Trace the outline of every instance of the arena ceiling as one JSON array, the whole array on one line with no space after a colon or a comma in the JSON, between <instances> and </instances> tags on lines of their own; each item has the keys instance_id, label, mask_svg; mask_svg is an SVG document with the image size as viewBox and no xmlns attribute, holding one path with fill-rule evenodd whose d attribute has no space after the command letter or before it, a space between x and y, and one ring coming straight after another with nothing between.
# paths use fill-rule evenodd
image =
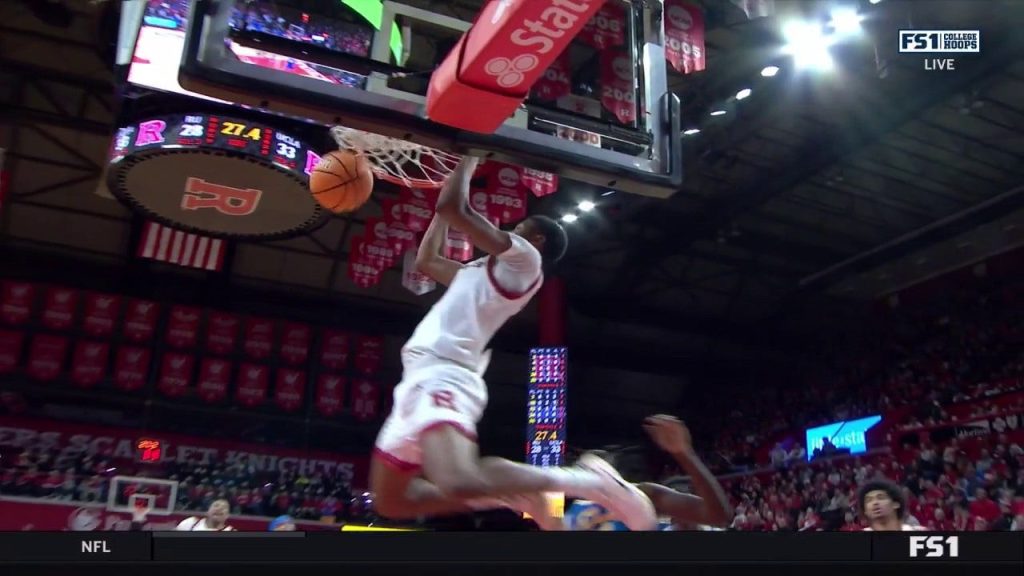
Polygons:
<instances>
[{"instance_id":1,"label":"arena ceiling","mask_svg":"<svg viewBox=\"0 0 1024 576\"><path fill-rule=\"evenodd\" d=\"M778 23L785 17L819 15L830 3L775 1L780 17L750 20L730 2L707 0L707 71L689 76L673 75L670 86L682 99L688 125L700 126L701 134L686 137L686 185L667 202L620 194L600 198L599 217L574 225L571 250L563 267L570 296L571 337L576 359L666 373L740 359L753 363L792 358L806 343L800 318L871 299L938 272L1024 242L1024 162L1024 53L1019 32L1024 4L1012 1L885 1L871 6L864 36L836 50L838 69L830 74L792 74L786 68L773 80L758 76L781 43ZM16 2L0 3L0 91L5 129L0 137L12 172L13 193L0 210L0 240L6 261L36 262L40 253L69 268L79 261L105 273L128 269L134 221L126 209L97 190L118 108L109 51L114 32L101 16L104 9L83 0L70 2L69 23L53 13L40 17ZM347 238L359 232L365 213L334 219L308 237L264 243L237 243L232 252L228 283L320 303L342 302L402 334L430 300L404 291L394 268L377 287L361 291L345 275ZM918 28L983 30L982 53L953 72L924 72L920 60L896 54L896 31L911 24ZM482 2L408 2L469 19ZM535 328L527 319L502 336L501 343L521 350L533 340ZM571 188L538 204L540 211L556 213L576 200ZM755 91L738 105L726 101L744 86ZM711 119L708 111L725 104L731 113Z\"/></svg>"}]
</instances>

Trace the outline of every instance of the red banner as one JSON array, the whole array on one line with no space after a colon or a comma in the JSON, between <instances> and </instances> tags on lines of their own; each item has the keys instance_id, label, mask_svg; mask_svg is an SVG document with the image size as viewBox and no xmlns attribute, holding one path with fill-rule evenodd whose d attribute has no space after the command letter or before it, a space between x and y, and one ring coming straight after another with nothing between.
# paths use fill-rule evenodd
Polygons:
<instances>
[{"instance_id":1,"label":"red banner","mask_svg":"<svg viewBox=\"0 0 1024 576\"><path fill-rule=\"evenodd\" d=\"M146 385L149 368L151 353L148 349L135 347L122 347L116 352L114 368L114 383L117 388L129 392L140 390Z\"/></svg>"},{"instance_id":2,"label":"red banner","mask_svg":"<svg viewBox=\"0 0 1024 576\"><path fill-rule=\"evenodd\" d=\"M21 325L28 321L31 316L35 292L35 288L32 284L25 282L4 281L0 285L0 322L11 325Z\"/></svg>"},{"instance_id":3,"label":"red banner","mask_svg":"<svg viewBox=\"0 0 1024 576\"><path fill-rule=\"evenodd\" d=\"M357 420L366 421L376 418L378 414L379 402L379 388L377 383L366 379L357 379L353 381L352 413Z\"/></svg>"},{"instance_id":4,"label":"red banner","mask_svg":"<svg viewBox=\"0 0 1024 576\"><path fill-rule=\"evenodd\" d=\"M175 305L171 308L169 316L166 334L166 343L172 347L182 349L190 349L195 347L198 337L201 314L199 308L188 306Z\"/></svg>"},{"instance_id":5,"label":"red banner","mask_svg":"<svg viewBox=\"0 0 1024 576\"><path fill-rule=\"evenodd\" d=\"M308 324L292 323L284 323L280 356L287 364L297 365L305 363L308 360L311 335L311 328Z\"/></svg>"},{"instance_id":6,"label":"red banner","mask_svg":"<svg viewBox=\"0 0 1024 576\"><path fill-rule=\"evenodd\" d=\"M626 18L625 11L622 5L614 2L606 2L601 8L586 24L576 38L588 45L599 50L624 45L626 37Z\"/></svg>"},{"instance_id":7,"label":"red banner","mask_svg":"<svg viewBox=\"0 0 1024 576\"><path fill-rule=\"evenodd\" d=\"M558 190L558 176L554 174L530 168L523 168L520 177L524 186L534 194L534 196L540 198L552 194Z\"/></svg>"},{"instance_id":8,"label":"red banner","mask_svg":"<svg viewBox=\"0 0 1024 576\"><path fill-rule=\"evenodd\" d=\"M384 220L388 226L388 233L392 248L397 256L417 247L417 235L407 226L405 215L406 205L398 199L384 199L382 205Z\"/></svg>"},{"instance_id":9,"label":"red banner","mask_svg":"<svg viewBox=\"0 0 1024 576\"><path fill-rule=\"evenodd\" d=\"M449 228L445 243L444 250L445 257L454 260L461 262L466 262L472 259L474 253L471 241L468 235L452 228Z\"/></svg>"},{"instance_id":10,"label":"red banner","mask_svg":"<svg viewBox=\"0 0 1024 576\"><path fill-rule=\"evenodd\" d=\"M249 318L246 323L244 349L246 356L253 359L260 360L268 358L271 354L273 348L274 336L274 320L259 318Z\"/></svg>"},{"instance_id":11,"label":"red banner","mask_svg":"<svg viewBox=\"0 0 1024 576\"><path fill-rule=\"evenodd\" d=\"M238 332L241 322L237 315L225 312L211 311L208 315L206 338L206 349L210 352L217 355L227 355L234 352L236 345Z\"/></svg>"},{"instance_id":12,"label":"red banner","mask_svg":"<svg viewBox=\"0 0 1024 576\"><path fill-rule=\"evenodd\" d=\"M532 88L532 95L538 99L550 102L555 101L571 93L570 67L569 54L567 50L559 56L545 72Z\"/></svg>"},{"instance_id":13,"label":"red banner","mask_svg":"<svg viewBox=\"0 0 1024 576\"><path fill-rule=\"evenodd\" d=\"M95 337L105 337L113 333L120 307L121 297L116 295L103 293L89 293L85 295L85 308L83 320L83 330L88 334Z\"/></svg>"},{"instance_id":14,"label":"red banner","mask_svg":"<svg viewBox=\"0 0 1024 576\"><path fill-rule=\"evenodd\" d=\"M176 352L168 352L163 355L160 373L157 384L160 391L165 395L173 398L185 395L191 382L195 360L192 355Z\"/></svg>"},{"instance_id":15,"label":"red banner","mask_svg":"<svg viewBox=\"0 0 1024 576\"><path fill-rule=\"evenodd\" d=\"M14 372L18 365L21 355L25 337L24 333L6 330L0 330L0 374L5 374Z\"/></svg>"},{"instance_id":16,"label":"red banner","mask_svg":"<svg viewBox=\"0 0 1024 576\"><path fill-rule=\"evenodd\" d=\"M525 192L526 186L521 180L521 169L515 166L493 161L487 161L480 169L477 175L486 178L484 189L488 193L487 204L487 216L503 224L517 222L525 218L527 209Z\"/></svg>"},{"instance_id":17,"label":"red banner","mask_svg":"<svg viewBox=\"0 0 1024 576\"><path fill-rule=\"evenodd\" d=\"M68 346L68 339L62 336L44 335L40 334L33 337L30 346L28 363L26 370L28 376L36 380L45 381L55 380L60 374L63 368Z\"/></svg>"},{"instance_id":18,"label":"red banner","mask_svg":"<svg viewBox=\"0 0 1024 576\"><path fill-rule=\"evenodd\" d=\"M46 292L41 319L44 326L54 330L65 330L70 328L74 321L74 315L79 293L74 288L58 287L51 287Z\"/></svg>"},{"instance_id":19,"label":"red banner","mask_svg":"<svg viewBox=\"0 0 1024 576\"><path fill-rule=\"evenodd\" d=\"M275 401L280 408L287 412L293 412L301 408L304 399L306 380L306 376L304 371L293 369L279 369L277 372L274 395Z\"/></svg>"},{"instance_id":20,"label":"red banner","mask_svg":"<svg viewBox=\"0 0 1024 576\"><path fill-rule=\"evenodd\" d=\"M355 337L355 358L354 363L356 370L363 374L375 374L379 369L382 361L383 353L383 338L376 336L359 335Z\"/></svg>"},{"instance_id":21,"label":"red banner","mask_svg":"<svg viewBox=\"0 0 1024 576\"><path fill-rule=\"evenodd\" d=\"M345 378L339 375L331 374L320 374L317 381L315 404L317 411L324 416L331 417L337 415L343 407L344 402Z\"/></svg>"},{"instance_id":22,"label":"red banner","mask_svg":"<svg viewBox=\"0 0 1024 576\"><path fill-rule=\"evenodd\" d=\"M436 288L436 283L428 276L418 271L416 264L416 254L410 251L405 254L403 258L402 277L402 286L418 296L428 293Z\"/></svg>"},{"instance_id":23,"label":"red banner","mask_svg":"<svg viewBox=\"0 0 1024 576\"><path fill-rule=\"evenodd\" d=\"M631 57L622 51L615 49L610 49L600 52L601 88L601 98L602 106L622 123L629 124L636 120L636 98L633 75L633 65Z\"/></svg>"},{"instance_id":24,"label":"red banner","mask_svg":"<svg viewBox=\"0 0 1024 576\"><path fill-rule=\"evenodd\" d=\"M665 0L665 22L664 26L666 58L675 70L684 74L688 74L704 70L706 65L705 56L705 31L703 14L700 7L689 3L683 0Z\"/></svg>"},{"instance_id":25,"label":"red banner","mask_svg":"<svg viewBox=\"0 0 1024 576\"><path fill-rule=\"evenodd\" d=\"M162 442L161 462L197 462L208 467L220 463L231 465L241 460L255 467L258 472L276 472L292 470L309 476L318 471L334 477L337 473L352 479L356 488L365 486L368 456L364 454L350 455L273 447L263 444L252 444L142 430L135 430L5 416L0 422L0 447L25 449L41 448L52 454L56 460L89 451L102 454L114 461L136 461L136 442L140 437L157 438ZM0 514L1 523L7 514ZM6 513L7 509L0 504L0 508Z\"/></svg>"},{"instance_id":26,"label":"red banner","mask_svg":"<svg viewBox=\"0 0 1024 576\"><path fill-rule=\"evenodd\" d=\"M373 266L382 271L394 265L396 256L393 248L388 226L384 220L376 218L371 218L366 221L362 256Z\"/></svg>"},{"instance_id":27,"label":"red banner","mask_svg":"<svg viewBox=\"0 0 1024 576\"><path fill-rule=\"evenodd\" d=\"M321 365L332 370L341 370L347 367L349 352L349 335L342 331L330 329L323 329L320 360Z\"/></svg>"},{"instance_id":28,"label":"red banner","mask_svg":"<svg viewBox=\"0 0 1024 576\"><path fill-rule=\"evenodd\" d=\"M253 364L241 364L237 381L236 400L241 405L248 408L259 406L265 402L269 383L269 367Z\"/></svg>"},{"instance_id":29,"label":"red banner","mask_svg":"<svg viewBox=\"0 0 1024 576\"><path fill-rule=\"evenodd\" d=\"M75 347L71 367L70 381L78 387L89 388L93 387L102 381L106 373L110 347L109 343L103 342L79 341Z\"/></svg>"},{"instance_id":30,"label":"red banner","mask_svg":"<svg viewBox=\"0 0 1024 576\"><path fill-rule=\"evenodd\" d=\"M353 283L358 287L365 289L374 286L379 283L381 275L382 268L378 268L366 255L367 251L364 239L355 235L350 241L350 248L348 266L348 274Z\"/></svg>"},{"instance_id":31,"label":"red banner","mask_svg":"<svg viewBox=\"0 0 1024 576\"><path fill-rule=\"evenodd\" d=\"M159 311L159 307L156 303L146 300L133 299L128 302L123 329L124 336L128 339L137 342L149 341L153 336Z\"/></svg>"},{"instance_id":32,"label":"red banner","mask_svg":"<svg viewBox=\"0 0 1024 576\"><path fill-rule=\"evenodd\" d=\"M197 387L197 396L207 403L213 404L222 402L226 399L231 376L232 366L230 361L218 358L204 358L200 365Z\"/></svg>"},{"instance_id":33,"label":"red banner","mask_svg":"<svg viewBox=\"0 0 1024 576\"><path fill-rule=\"evenodd\" d=\"M404 213L404 222L408 229L414 232L424 232L433 216L436 202L436 193L409 188L401 190L400 200Z\"/></svg>"}]
</instances>

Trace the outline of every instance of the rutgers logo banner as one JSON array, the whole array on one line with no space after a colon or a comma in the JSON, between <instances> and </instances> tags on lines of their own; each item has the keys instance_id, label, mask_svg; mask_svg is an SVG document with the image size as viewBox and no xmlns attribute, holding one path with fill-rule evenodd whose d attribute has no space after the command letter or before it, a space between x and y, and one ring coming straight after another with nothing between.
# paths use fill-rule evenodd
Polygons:
<instances>
[{"instance_id":1,"label":"rutgers logo banner","mask_svg":"<svg viewBox=\"0 0 1024 576\"><path fill-rule=\"evenodd\" d=\"M383 355L383 338L375 336L358 335L356 339L355 367L358 372L369 375L377 372L380 367Z\"/></svg>"},{"instance_id":2,"label":"rutgers logo banner","mask_svg":"<svg viewBox=\"0 0 1024 576\"><path fill-rule=\"evenodd\" d=\"M320 375L317 381L315 405L318 412L323 415L329 417L337 415L343 408L345 386L346 382L345 378L339 375L325 373Z\"/></svg>"},{"instance_id":3,"label":"rutgers logo banner","mask_svg":"<svg viewBox=\"0 0 1024 576\"><path fill-rule=\"evenodd\" d=\"M262 405L266 400L269 378L269 367L252 364L243 364L239 372L236 399L239 404L245 407L250 408Z\"/></svg>"},{"instance_id":4,"label":"rutgers logo banner","mask_svg":"<svg viewBox=\"0 0 1024 576\"><path fill-rule=\"evenodd\" d=\"M160 374L157 382L158 388L164 395L173 398L185 396L191 383L195 359L192 355L176 352L170 352L163 355Z\"/></svg>"},{"instance_id":5,"label":"rutgers logo banner","mask_svg":"<svg viewBox=\"0 0 1024 576\"><path fill-rule=\"evenodd\" d=\"M526 214L526 187L521 178L522 170L515 166L494 161L488 161L478 169L477 176L485 178L485 185L481 190L487 193L486 204L486 215L502 224L517 222L525 218ZM473 200L475 209L480 200Z\"/></svg>"},{"instance_id":6,"label":"rutgers logo banner","mask_svg":"<svg viewBox=\"0 0 1024 576\"><path fill-rule=\"evenodd\" d=\"M532 94L536 99L552 102L571 94L570 65L568 50L559 56L545 72L543 76L532 86Z\"/></svg>"},{"instance_id":7,"label":"rutgers logo banner","mask_svg":"<svg viewBox=\"0 0 1024 576\"><path fill-rule=\"evenodd\" d=\"M35 288L31 283L6 281L0 284L0 322L14 326L21 325L28 321L32 313L32 305L35 294Z\"/></svg>"},{"instance_id":8,"label":"rutgers logo banner","mask_svg":"<svg viewBox=\"0 0 1024 576\"><path fill-rule=\"evenodd\" d=\"M379 388L376 382L365 379L358 379L353 382L352 414L357 420L364 421L368 421L377 417L379 400Z\"/></svg>"},{"instance_id":9,"label":"rutgers logo banner","mask_svg":"<svg viewBox=\"0 0 1024 576\"><path fill-rule=\"evenodd\" d=\"M399 199L386 199L382 201L383 218L388 227L388 233L392 249L396 256L417 248L417 235L407 224L405 216L406 205Z\"/></svg>"},{"instance_id":10,"label":"rutgers logo banner","mask_svg":"<svg viewBox=\"0 0 1024 576\"><path fill-rule=\"evenodd\" d=\"M273 320L258 318L249 318L246 324L244 348L245 355L250 358L260 360L268 358L271 354L273 348L274 332L274 324Z\"/></svg>"},{"instance_id":11,"label":"rutgers logo banner","mask_svg":"<svg viewBox=\"0 0 1024 576\"><path fill-rule=\"evenodd\" d=\"M424 232L433 216L437 197L437 192L406 188L401 191L399 200L405 214L404 221L407 228L413 232Z\"/></svg>"},{"instance_id":12,"label":"rutgers logo banner","mask_svg":"<svg viewBox=\"0 0 1024 576\"><path fill-rule=\"evenodd\" d=\"M306 363L309 353L310 340L312 331L309 325L298 323L285 323L283 328L281 350L280 355L282 360L288 364L297 365Z\"/></svg>"},{"instance_id":13,"label":"rutgers logo banner","mask_svg":"<svg viewBox=\"0 0 1024 576\"><path fill-rule=\"evenodd\" d=\"M396 254L392 246L392 240L388 225L385 220L377 218L371 218L366 220L363 242L363 257L377 269L382 271L394 265Z\"/></svg>"},{"instance_id":14,"label":"rutgers logo banner","mask_svg":"<svg viewBox=\"0 0 1024 576\"><path fill-rule=\"evenodd\" d=\"M85 296L85 308L83 320L83 330L88 334L95 337L109 336L113 331L120 308L121 297L115 295L103 293L90 293Z\"/></svg>"},{"instance_id":15,"label":"rutgers logo banner","mask_svg":"<svg viewBox=\"0 0 1024 576\"><path fill-rule=\"evenodd\" d=\"M75 289L60 287L52 287L47 290L42 313L42 324L48 328L55 330L65 330L71 327L74 321L75 308L78 300L78 293Z\"/></svg>"},{"instance_id":16,"label":"rutgers logo banner","mask_svg":"<svg viewBox=\"0 0 1024 576\"><path fill-rule=\"evenodd\" d=\"M31 379L42 381L52 381L59 377L63 368L68 346L68 339L60 336L46 335L36 335L31 342L26 372Z\"/></svg>"},{"instance_id":17,"label":"rutgers logo banner","mask_svg":"<svg viewBox=\"0 0 1024 576\"><path fill-rule=\"evenodd\" d=\"M151 339L155 330L156 322L159 312L159 307L156 303L146 300L130 299L127 306L123 328L123 335L128 339L135 342L145 342Z\"/></svg>"},{"instance_id":18,"label":"rutgers logo banner","mask_svg":"<svg viewBox=\"0 0 1024 576\"><path fill-rule=\"evenodd\" d=\"M234 352L241 322L237 315L214 311L209 313L207 325L206 340L206 349L213 354L224 355Z\"/></svg>"},{"instance_id":19,"label":"rutgers logo banner","mask_svg":"<svg viewBox=\"0 0 1024 576\"><path fill-rule=\"evenodd\" d=\"M533 193L535 197L540 198L552 194L558 190L558 176L551 173L524 167L521 174L521 181L525 187Z\"/></svg>"},{"instance_id":20,"label":"rutgers logo banner","mask_svg":"<svg viewBox=\"0 0 1024 576\"><path fill-rule=\"evenodd\" d=\"M349 335L342 331L330 329L323 330L320 360L321 365L332 370L342 370L347 367L349 352Z\"/></svg>"},{"instance_id":21,"label":"rutgers logo banner","mask_svg":"<svg viewBox=\"0 0 1024 576\"><path fill-rule=\"evenodd\" d=\"M6 374L14 372L18 365L21 355L25 337L24 333L6 330L0 330L0 374Z\"/></svg>"},{"instance_id":22,"label":"rutgers logo banner","mask_svg":"<svg viewBox=\"0 0 1024 576\"><path fill-rule=\"evenodd\" d=\"M285 412L293 412L301 408L304 398L306 380L306 376L303 371L294 369L278 369L275 385L274 398L277 405Z\"/></svg>"},{"instance_id":23,"label":"rutgers logo banner","mask_svg":"<svg viewBox=\"0 0 1024 576\"><path fill-rule=\"evenodd\" d=\"M175 306L170 310L166 334L166 343L172 347L182 349L190 349L195 347L197 341L200 321L200 310L194 307L184 306Z\"/></svg>"},{"instance_id":24,"label":"rutgers logo banner","mask_svg":"<svg viewBox=\"0 0 1024 576\"><path fill-rule=\"evenodd\" d=\"M226 398L231 376L231 363L227 360L215 358L206 358L201 362L197 384L197 394L202 401L213 404L223 402Z\"/></svg>"},{"instance_id":25,"label":"rutgers logo banner","mask_svg":"<svg viewBox=\"0 0 1024 576\"><path fill-rule=\"evenodd\" d=\"M621 46L625 43L626 35L626 14L623 6L616 2L605 2L599 11L587 23L577 38L586 44L596 49L601 50L611 47Z\"/></svg>"},{"instance_id":26,"label":"rutgers logo banner","mask_svg":"<svg viewBox=\"0 0 1024 576\"><path fill-rule=\"evenodd\" d=\"M109 354L110 344L102 342L79 341L76 345L73 355L70 378L74 385L84 388L91 388L101 382L105 376Z\"/></svg>"},{"instance_id":27,"label":"rutgers logo banner","mask_svg":"<svg viewBox=\"0 0 1024 576\"><path fill-rule=\"evenodd\" d=\"M115 356L114 371L114 384L118 389L128 392L140 390L146 385L151 353L148 349L128 346L120 348Z\"/></svg>"},{"instance_id":28,"label":"rutgers logo banner","mask_svg":"<svg viewBox=\"0 0 1024 576\"><path fill-rule=\"evenodd\" d=\"M665 14L664 25L666 58L675 70L684 74L688 74L704 70L705 66L704 20L701 8L682 0L665 0Z\"/></svg>"},{"instance_id":29,"label":"rutgers logo banner","mask_svg":"<svg viewBox=\"0 0 1024 576\"><path fill-rule=\"evenodd\" d=\"M366 246L365 240L361 237L355 236L350 241L350 246L348 266L348 273L349 277L356 286L365 289L377 285L380 280L382 268L378 268L373 260L365 255L370 251Z\"/></svg>"},{"instance_id":30,"label":"rutgers logo banner","mask_svg":"<svg viewBox=\"0 0 1024 576\"><path fill-rule=\"evenodd\" d=\"M600 53L601 85L601 102L603 107L623 124L632 124L636 118L636 95L634 86L633 63L632 58L620 49L605 49Z\"/></svg>"}]
</instances>

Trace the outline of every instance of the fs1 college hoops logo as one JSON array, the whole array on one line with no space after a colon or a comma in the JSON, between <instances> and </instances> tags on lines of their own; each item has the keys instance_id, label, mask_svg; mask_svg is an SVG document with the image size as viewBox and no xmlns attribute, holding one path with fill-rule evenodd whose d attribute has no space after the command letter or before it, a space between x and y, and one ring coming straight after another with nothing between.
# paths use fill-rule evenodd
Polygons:
<instances>
[{"instance_id":1,"label":"fs1 college hoops logo","mask_svg":"<svg viewBox=\"0 0 1024 576\"><path fill-rule=\"evenodd\" d=\"M980 30L899 30L899 37L898 46L900 54L940 54L979 53L981 45ZM955 71L957 63L955 59L946 57L940 58L929 57L924 59L924 69L930 71Z\"/></svg>"},{"instance_id":2,"label":"fs1 college hoops logo","mask_svg":"<svg viewBox=\"0 0 1024 576\"><path fill-rule=\"evenodd\" d=\"M909 536L909 556L912 558L959 558L959 536Z\"/></svg>"}]
</instances>

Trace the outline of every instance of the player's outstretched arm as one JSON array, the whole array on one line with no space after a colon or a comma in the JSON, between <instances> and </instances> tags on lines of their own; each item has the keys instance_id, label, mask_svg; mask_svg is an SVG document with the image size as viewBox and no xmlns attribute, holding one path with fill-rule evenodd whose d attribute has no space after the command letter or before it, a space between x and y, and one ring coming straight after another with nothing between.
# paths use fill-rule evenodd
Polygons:
<instances>
[{"instance_id":1,"label":"player's outstretched arm","mask_svg":"<svg viewBox=\"0 0 1024 576\"><path fill-rule=\"evenodd\" d=\"M659 484L647 483L638 485L652 500L657 511L671 516L679 522L701 524L719 527L726 527L733 517L727 497L721 486L693 450L691 435L685 425L679 419L665 415L657 415L645 419L644 428L658 446L671 455L691 480L695 495L683 493Z\"/></svg>"},{"instance_id":2,"label":"player's outstretched arm","mask_svg":"<svg viewBox=\"0 0 1024 576\"><path fill-rule=\"evenodd\" d=\"M446 286L450 285L451 281L462 266L460 263L443 256L443 250L448 232L448 224L443 218L435 214L423 237L418 249L416 257L416 270L428 276L437 282Z\"/></svg>"},{"instance_id":3,"label":"player's outstretched arm","mask_svg":"<svg viewBox=\"0 0 1024 576\"><path fill-rule=\"evenodd\" d=\"M480 159L468 156L463 158L455 169L442 189L438 199L436 210L451 226L469 236L474 246L494 256L500 255L509 249L512 244L510 235L495 226L472 208L469 202L470 181Z\"/></svg>"}]
</instances>

